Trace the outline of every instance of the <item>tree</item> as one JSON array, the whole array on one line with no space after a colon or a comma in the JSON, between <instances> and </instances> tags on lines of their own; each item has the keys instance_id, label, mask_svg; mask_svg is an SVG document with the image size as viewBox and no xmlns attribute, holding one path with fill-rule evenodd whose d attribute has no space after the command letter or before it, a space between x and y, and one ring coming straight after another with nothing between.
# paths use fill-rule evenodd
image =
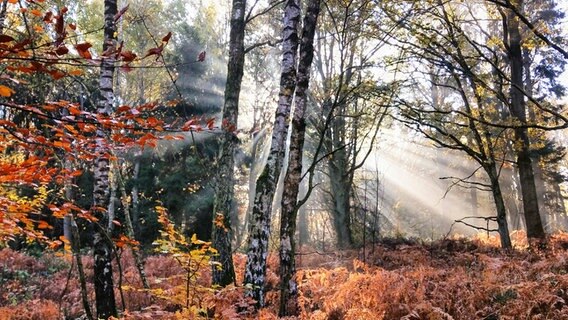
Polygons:
<instances>
[{"instance_id":1,"label":"tree","mask_svg":"<svg viewBox=\"0 0 568 320\"><path fill-rule=\"evenodd\" d=\"M327 10L327 14L322 16L322 26L316 48L315 64L317 72L315 94L324 116L320 118L317 129L323 143L322 149L316 152L316 158L324 155L326 169L329 185L327 192L338 248L348 248L353 246L353 241L351 223L353 184L355 172L361 167L373 149L373 145L386 110L383 98L388 91L378 85L381 79L374 79L368 69L376 64L375 55L384 43L383 40L371 41L370 36L374 31L374 25L365 22L374 19L374 2L366 0L352 0L350 1L333 1Z\"/></svg>"},{"instance_id":2,"label":"tree","mask_svg":"<svg viewBox=\"0 0 568 320\"><path fill-rule=\"evenodd\" d=\"M496 101L485 96L484 92L492 89L485 80L489 75L483 74L478 64L486 58L480 53L485 47L477 47L463 27L469 17L467 10L451 4L441 4L435 8L430 8L428 24L424 24L422 18L409 21L402 27L409 31L409 38L402 37L403 48L409 55L409 59L431 66L416 72L410 72L413 76L409 78L413 89L410 93L416 101L411 103L403 98L399 100L404 107L402 114L413 126L418 131L441 147L462 152L477 162L486 175L488 182L471 180L477 170L463 178L455 178L454 184L491 191L497 213L495 219L503 248L511 248L507 218L507 214L500 183L500 172L504 162L506 150L504 148L503 129L494 128L486 123L500 119L495 105ZM421 82L427 82L431 89L431 100L420 99ZM410 68L420 70L416 65L412 64ZM443 100L455 101L453 105Z\"/></svg>"},{"instance_id":3,"label":"tree","mask_svg":"<svg viewBox=\"0 0 568 320\"><path fill-rule=\"evenodd\" d=\"M296 83L296 62L298 43L298 25L300 18L300 9L299 0L287 0L284 9L284 20L282 32L283 48L279 97L273 128L271 145L267 162L256 183L256 190L249 233L248 249L244 283L249 286L246 295L255 299L258 306L264 306L264 288L266 269L266 261L268 253L268 241L269 241L272 204L283 161L285 149L285 141L287 136L289 116Z\"/></svg>"},{"instance_id":4,"label":"tree","mask_svg":"<svg viewBox=\"0 0 568 320\"><path fill-rule=\"evenodd\" d=\"M302 172L302 158L306 126L307 93L310 79L310 70L313 57L313 43L320 7L320 0L313 0L308 2L303 26L297 71L294 104L294 112L292 120L292 127L289 150L288 165L284 180L284 189L282 199L280 229L280 267L279 271L280 277L280 305L279 316L297 315L298 310L298 287L296 279L295 253L296 245L295 239L296 221L299 208L303 203L298 201L298 196Z\"/></svg>"},{"instance_id":5,"label":"tree","mask_svg":"<svg viewBox=\"0 0 568 320\"><path fill-rule=\"evenodd\" d=\"M522 40L520 32L518 17L512 10L509 10L504 20L506 24L506 28L503 32L509 61L511 85L510 86L510 103L509 107L513 118L520 123L521 127L515 128L516 148L517 159L516 163L518 167L520 178L520 182L527 234L528 238L544 239L545 234L540 215L534 174L533 169L533 162L530 156L530 139L528 133L528 128L521 125L527 125L526 105L525 103L523 62L521 44ZM523 0L512 3L518 8L522 8Z\"/></svg>"},{"instance_id":6,"label":"tree","mask_svg":"<svg viewBox=\"0 0 568 320\"><path fill-rule=\"evenodd\" d=\"M104 319L117 316L117 311L114 292L112 265L113 244L106 228L109 219L105 212L109 205L109 189L110 151L105 143L107 132L102 128L97 128L96 133L97 146L95 150L97 156L94 171L93 210L98 221L95 225L95 232L93 238L95 291L96 301L97 317ZM114 106L114 93L113 89L114 69L114 55L117 47L116 40L117 29L115 17L118 13L117 0L104 0L104 28L103 57L101 61L99 90L100 94L96 112L103 117L111 116Z\"/></svg>"},{"instance_id":7,"label":"tree","mask_svg":"<svg viewBox=\"0 0 568 320\"><path fill-rule=\"evenodd\" d=\"M214 217L212 242L214 248L218 251L218 255L213 259L220 264L213 266L213 284L225 286L235 281L235 276L232 258L231 239L229 231L231 227L230 218L234 194L234 158L235 148L238 140L236 135L239 107L239 98L242 80L245 55L244 48L246 0L234 0L232 5L230 38L229 47L229 57L222 122L223 133L217 162L218 168L215 184Z\"/></svg>"}]
</instances>

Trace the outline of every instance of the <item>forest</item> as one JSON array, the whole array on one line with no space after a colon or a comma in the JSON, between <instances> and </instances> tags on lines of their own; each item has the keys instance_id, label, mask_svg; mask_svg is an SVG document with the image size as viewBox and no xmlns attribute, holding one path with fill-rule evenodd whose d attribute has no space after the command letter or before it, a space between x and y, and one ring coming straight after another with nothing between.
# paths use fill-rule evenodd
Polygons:
<instances>
[{"instance_id":1,"label":"forest","mask_svg":"<svg viewBox=\"0 0 568 320\"><path fill-rule=\"evenodd\" d=\"M0 320L103 319L487 319L568 319L568 91L568 3L562 0L403 0L0 0Z\"/></svg>"}]
</instances>

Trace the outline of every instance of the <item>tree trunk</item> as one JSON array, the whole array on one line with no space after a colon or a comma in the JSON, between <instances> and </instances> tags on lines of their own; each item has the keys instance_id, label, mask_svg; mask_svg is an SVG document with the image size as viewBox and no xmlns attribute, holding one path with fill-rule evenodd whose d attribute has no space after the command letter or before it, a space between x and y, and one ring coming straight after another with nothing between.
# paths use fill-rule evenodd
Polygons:
<instances>
[{"instance_id":1,"label":"tree trunk","mask_svg":"<svg viewBox=\"0 0 568 320\"><path fill-rule=\"evenodd\" d=\"M535 180L530 153L530 143L527 128L516 128L515 132L517 159L521 188L524 212L527 231L527 236L531 238L545 239L545 234L539 213L538 200L535 184ZM523 78L523 63L521 47L521 38L518 19L513 11L509 9L507 20L507 31L509 40L508 53L511 72L510 107L512 116L521 124L526 124L526 109L523 92L524 85ZM514 3L518 8L522 8L523 0L519 0Z\"/></svg>"},{"instance_id":2,"label":"tree trunk","mask_svg":"<svg viewBox=\"0 0 568 320\"><path fill-rule=\"evenodd\" d=\"M131 194L131 210L132 214L133 234L134 238L140 238L140 223L139 200L139 193L138 184L139 184L138 180L140 171L140 167L141 163L140 155L137 155L134 161L134 166L132 175L133 183Z\"/></svg>"},{"instance_id":3,"label":"tree trunk","mask_svg":"<svg viewBox=\"0 0 568 320\"><path fill-rule=\"evenodd\" d=\"M302 156L305 138L306 123L305 114L307 102L306 93L309 85L311 64L313 59L313 41L320 8L320 0L310 0L308 5L304 21L300 49L300 55L297 76L295 96L295 107L292 122L292 128L290 140L288 168L285 176L283 193L281 205L280 246L280 275L281 287L279 316L296 316L298 312L298 291L296 278L295 253L296 246L295 241L296 221L298 210L298 196L302 171Z\"/></svg>"},{"instance_id":4,"label":"tree trunk","mask_svg":"<svg viewBox=\"0 0 568 320\"><path fill-rule=\"evenodd\" d=\"M272 204L284 157L286 146L285 142L288 130L288 122L296 81L296 62L298 43L298 25L300 18L300 0L287 0L285 7L283 32L282 30L283 48L279 99L274 122L270 152L265 166L257 181L255 197L249 234L249 239L244 283L252 286L245 294L256 300L258 308L264 305L264 288L268 250Z\"/></svg>"},{"instance_id":5,"label":"tree trunk","mask_svg":"<svg viewBox=\"0 0 568 320\"><path fill-rule=\"evenodd\" d=\"M353 243L351 231L350 194L350 185L345 177L346 173L339 169L343 167L338 167L330 166L330 175L340 176L330 180L331 184L331 192L333 200L333 211L334 217L333 221L337 239L337 247L340 249L352 248Z\"/></svg>"},{"instance_id":6,"label":"tree trunk","mask_svg":"<svg viewBox=\"0 0 568 320\"><path fill-rule=\"evenodd\" d=\"M488 167L485 168L490 180L492 193L497 213L497 219L498 227L500 238L502 248L507 249L512 248L509 232L506 209L501 189L499 182L499 178L496 167L495 168L495 163L491 163Z\"/></svg>"},{"instance_id":7,"label":"tree trunk","mask_svg":"<svg viewBox=\"0 0 568 320\"><path fill-rule=\"evenodd\" d=\"M105 144L106 136L104 127L98 127L96 134L96 151L97 157L95 161L93 201L94 212L99 221L95 225L95 230L93 242L94 258L94 278L97 318L107 319L112 316L117 317L117 311L114 292L112 264L112 243L106 229L109 220L107 214L103 212L109 205L109 147ZM100 78L100 98L96 111L103 116L110 115L114 101L113 85L114 63L113 54L102 58ZM105 19L103 52L113 51L116 46L116 26L114 18L117 13L117 0L104 0L104 15Z\"/></svg>"},{"instance_id":8,"label":"tree trunk","mask_svg":"<svg viewBox=\"0 0 568 320\"><path fill-rule=\"evenodd\" d=\"M234 154L237 141L236 134L238 117L239 99L243 74L244 60L244 45L246 0L233 0L231 19L229 58L222 123L223 135L220 147L218 162L218 171L215 182L214 217L212 237L212 245L219 253L212 259L219 265L213 265L212 272L212 284L225 286L235 282L235 274L233 265L230 230L231 228L230 219L234 194Z\"/></svg>"},{"instance_id":9,"label":"tree trunk","mask_svg":"<svg viewBox=\"0 0 568 320\"><path fill-rule=\"evenodd\" d=\"M114 167L115 170L114 175L116 176L115 180L116 180L120 189L122 204L124 212L124 225L126 229L126 234L131 240L136 240L130 209L131 205L128 199L124 180L117 162ZM150 289L149 282L148 282L144 267L144 260L140 251L137 246L131 246L132 254L133 252L134 261L144 289Z\"/></svg>"},{"instance_id":10,"label":"tree trunk","mask_svg":"<svg viewBox=\"0 0 568 320\"><path fill-rule=\"evenodd\" d=\"M3 31L5 26L5 21L6 17L8 0L2 0L2 2L0 6L0 34L4 32Z\"/></svg>"}]
</instances>

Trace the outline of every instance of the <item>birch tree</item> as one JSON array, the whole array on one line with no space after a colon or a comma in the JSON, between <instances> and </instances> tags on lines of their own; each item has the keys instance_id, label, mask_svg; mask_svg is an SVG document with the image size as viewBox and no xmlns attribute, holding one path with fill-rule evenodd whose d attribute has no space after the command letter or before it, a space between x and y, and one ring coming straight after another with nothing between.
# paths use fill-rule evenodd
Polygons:
<instances>
[{"instance_id":1,"label":"birch tree","mask_svg":"<svg viewBox=\"0 0 568 320\"><path fill-rule=\"evenodd\" d=\"M290 139L288 166L284 180L284 188L281 205L280 237L280 267L279 271L281 284L280 293L280 305L279 316L297 315L298 309L298 289L295 277L296 273L295 258L294 259L296 245L295 240L296 222L299 206L303 205L297 201L302 173L302 157L305 137L306 125L305 115L307 104L307 94L310 78L310 70L313 57L313 43L320 7L320 0L311 0L308 4L304 20L301 41L294 102L294 112L292 120L292 129Z\"/></svg>"},{"instance_id":2,"label":"birch tree","mask_svg":"<svg viewBox=\"0 0 568 320\"><path fill-rule=\"evenodd\" d=\"M279 99L274 122L269 155L265 166L256 183L256 190L249 232L248 248L244 284L249 286L246 295L255 299L258 306L264 306L264 288L270 229L272 205L276 187L280 174L285 152L285 143L288 131L288 125L291 106L296 83L296 66L298 42L298 23L300 19L300 0L287 0L284 9L284 22L282 34L283 46Z\"/></svg>"},{"instance_id":3,"label":"birch tree","mask_svg":"<svg viewBox=\"0 0 568 320\"><path fill-rule=\"evenodd\" d=\"M110 153L106 144L106 131L103 127L99 127L96 132L96 151L97 157L95 161L94 174L93 209L98 220L95 224L95 232L93 238L94 264L94 278L97 318L106 319L117 316L117 312L114 291L112 265L112 252L113 242L107 233L108 217L104 212L109 206L110 196L109 191ZM97 109L97 113L102 116L109 116L112 112L114 101L113 83L114 73L114 51L116 47L116 36L117 30L115 18L117 11L117 0L104 0L104 29L103 56L101 60L99 89L100 93Z\"/></svg>"}]
</instances>

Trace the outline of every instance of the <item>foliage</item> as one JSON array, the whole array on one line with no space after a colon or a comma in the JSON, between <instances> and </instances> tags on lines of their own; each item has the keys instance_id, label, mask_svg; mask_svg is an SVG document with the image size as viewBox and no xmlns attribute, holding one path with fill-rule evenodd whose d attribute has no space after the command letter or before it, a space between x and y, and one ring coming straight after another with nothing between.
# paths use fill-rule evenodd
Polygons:
<instances>
[{"instance_id":1,"label":"foliage","mask_svg":"<svg viewBox=\"0 0 568 320\"><path fill-rule=\"evenodd\" d=\"M491 245L460 239L440 241L427 246L404 241L375 244L375 251L368 250L364 257L357 251L319 253L305 246L298 254L301 319L485 319L489 318L510 319L526 318L537 319L565 319L568 306L568 278L565 267L568 256L568 234L562 233L552 237L548 248L538 252L521 250L505 255L498 249L499 242L496 238ZM200 296L202 313L195 309L184 309L187 272L175 257L160 254L148 257L146 264L152 291L146 292L140 288L137 273L130 253L126 252L122 258L125 290L124 295L127 309L123 315L125 319L195 319L202 318L231 319L277 319L278 303L278 279L272 270L277 270L277 257L271 256L268 260L268 276L267 307L256 314L252 312L254 302L243 298L243 288L229 287L219 291L207 289L211 268L200 269L201 275L193 280ZM82 314L78 283L72 277L60 308L58 298L64 290L68 270L61 270L51 274L45 272L47 265L32 257L8 249L0 250L0 257L10 272L28 275L14 278L10 288L26 286L30 287L28 297L12 307L5 299L0 303L0 313L7 319L57 319L62 311L68 318L79 318ZM238 282L243 280L244 255L234 255L235 267ZM92 258L84 257L88 277L93 276L89 272ZM183 236L171 234L173 241L182 240L190 244ZM2 297L8 293L9 288L4 284L0 289ZM62 257L52 257L46 261L62 260ZM181 250L180 255L190 255L190 251ZM203 244L197 244L194 249L199 251ZM151 299L151 294L159 295L159 299Z\"/></svg>"},{"instance_id":2,"label":"foliage","mask_svg":"<svg viewBox=\"0 0 568 320\"><path fill-rule=\"evenodd\" d=\"M182 284L174 289L173 293L166 293L161 289L157 289L150 291L159 298L165 298L181 306L180 316L185 317L189 316L194 317L208 315L208 306L204 301L205 293L212 290L198 283L198 281L202 276L204 269L209 269L211 256L217 253L215 249L211 247L209 242L198 240L195 233L188 242L183 234L179 233L168 218L166 209L160 206L156 206L156 211L158 215L158 220L164 229L160 231L162 237L154 242L157 251L163 254L171 255L178 263L184 271Z\"/></svg>"}]
</instances>

